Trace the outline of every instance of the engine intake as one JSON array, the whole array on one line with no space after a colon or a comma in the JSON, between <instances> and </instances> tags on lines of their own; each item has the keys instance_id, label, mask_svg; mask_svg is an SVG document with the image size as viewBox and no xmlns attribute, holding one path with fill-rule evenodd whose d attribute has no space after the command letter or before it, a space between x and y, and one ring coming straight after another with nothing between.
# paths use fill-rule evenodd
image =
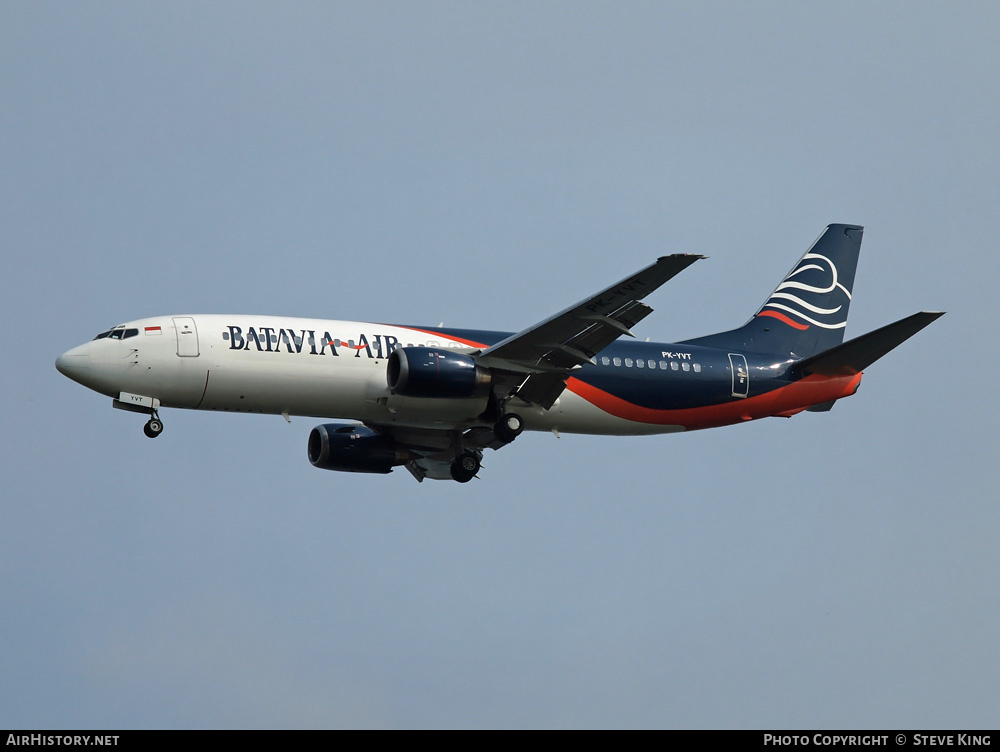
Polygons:
<instances>
[{"instance_id":1,"label":"engine intake","mask_svg":"<svg viewBox=\"0 0 1000 752\"><path fill-rule=\"evenodd\" d=\"M362 425L333 423L318 426L312 429L308 441L308 456L311 463L318 468L338 471L388 474L396 466L403 464L409 459L408 452L390 438Z\"/></svg>"},{"instance_id":2,"label":"engine intake","mask_svg":"<svg viewBox=\"0 0 1000 752\"><path fill-rule=\"evenodd\" d=\"M490 371L478 365L472 357L449 350L420 347L396 348L389 356L387 368L387 383L393 394L412 397L445 398L466 398L486 390L491 383L492 375Z\"/></svg>"}]
</instances>

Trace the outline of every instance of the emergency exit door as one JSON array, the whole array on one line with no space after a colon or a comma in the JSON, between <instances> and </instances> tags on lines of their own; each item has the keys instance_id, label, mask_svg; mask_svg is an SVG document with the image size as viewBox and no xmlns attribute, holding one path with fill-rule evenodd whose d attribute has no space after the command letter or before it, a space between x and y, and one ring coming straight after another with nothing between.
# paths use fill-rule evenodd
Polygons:
<instances>
[{"instance_id":1,"label":"emergency exit door","mask_svg":"<svg viewBox=\"0 0 1000 752\"><path fill-rule=\"evenodd\" d=\"M744 355L730 353L728 357L731 365L732 381L732 396L736 397L745 398L748 396L749 388L749 372L746 359Z\"/></svg>"}]
</instances>

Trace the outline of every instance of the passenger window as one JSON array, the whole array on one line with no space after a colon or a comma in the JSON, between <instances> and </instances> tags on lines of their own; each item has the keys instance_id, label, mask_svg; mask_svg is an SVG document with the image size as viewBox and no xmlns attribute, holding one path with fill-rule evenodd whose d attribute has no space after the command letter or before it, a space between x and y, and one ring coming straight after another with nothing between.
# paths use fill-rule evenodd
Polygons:
<instances>
[{"instance_id":1,"label":"passenger window","mask_svg":"<svg viewBox=\"0 0 1000 752\"><path fill-rule=\"evenodd\" d=\"M660 360L662 361L659 361L659 366L661 370L667 370L668 368L668 362L664 360Z\"/></svg>"},{"instance_id":2,"label":"passenger window","mask_svg":"<svg viewBox=\"0 0 1000 752\"><path fill-rule=\"evenodd\" d=\"M648 366L651 370L652 369L656 368L656 361L652 359L651 359L649 360L648 361Z\"/></svg>"},{"instance_id":3,"label":"passenger window","mask_svg":"<svg viewBox=\"0 0 1000 752\"><path fill-rule=\"evenodd\" d=\"M613 357L613 362L615 366L620 366L622 365L622 361L620 357Z\"/></svg>"},{"instance_id":4,"label":"passenger window","mask_svg":"<svg viewBox=\"0 0 1000 752\"><path fill-rule=\"evenodd\" d=\"M639 368L644 368L646 362L642 359L637 359L636 362L636 366Z\"/></svg>"},{"instance_id":5,"label":"passenger window","mask_svg":"<svg viewBox=\"0 0 1000 752\"><path fill-rule=\"evenodd\" d=\"M601 361L602 365L606 366L610 365L610 358L606 356L602 356Z\"/></svg>"},{"instance_id":6,"label":"passenger window","mask_svg":"<svg viewBox=\"0 0 1000 752\"><path fill-rule=\"evenodd\" d=\"M632 367L633 365L633 360L630 358L625 358L625 363L626 367Z\"/></svg>"},{"instance_id":7,"label":"passenger window","mask_svg":"<svg viewBox=\"0 0 1000 752\"><path fill-rule=\"evenodd\" d=\"M690 371L690 366L688 362L684 362L681 364L683 372L687 372Z\"/></svg>"},{"instance_id":8,"label":"passenger window","mask_svg":"<svg viewBox=\"0 0 1000 752\"><path fill-rule=\"evenodd\" d=\"M702 369L701 365L699 363L695 363L694 365L693 363L693 369L695 373L700 373Z\"/></svg>"},{"instance_id":9,"label":"passenger window","mask_svg":"<svg viewBox=\"0 0 1000 752\"><path fill-rule=\"evenodd\" d=\"M671 361L670 363L671 369L675 371L679 370L679 366L677 361Z\"/></svg>"}]
</instances>

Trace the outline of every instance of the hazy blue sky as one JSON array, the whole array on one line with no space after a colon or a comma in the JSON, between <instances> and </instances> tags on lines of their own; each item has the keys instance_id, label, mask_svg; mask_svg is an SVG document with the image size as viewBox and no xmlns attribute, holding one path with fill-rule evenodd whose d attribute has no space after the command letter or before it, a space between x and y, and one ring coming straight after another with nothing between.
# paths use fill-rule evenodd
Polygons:
<instances>
[{"instance_id":1,"label":"hazy blue sky","mask_svg":"<svg viewBox=\"0 0 1000 752\"><path fill-rule=\"evenodd\" d=\"M574 726L731 727L993 727L1000 723L1000 505L994 477L998 453L997 214L1000 203L1000 5L992 2L684 3L153 3L5 2L0 9L0 291L3 415L0 427L0 727ZM629 439L531 434L486 459L481 479L467 485L317 471L306 461L306 435L319 420L164 411L166 433L153 443L141 434L142 421L56 373L54 357L117 322L163 313L248 312L519 330L672 251L709 255L656 293L638 335L671 341L742 324L828 222L867 226L847 336L857 335L924 308L950 313L869 370L858 394L829 412L684 435Z\"/></svg>"}]
</instances>

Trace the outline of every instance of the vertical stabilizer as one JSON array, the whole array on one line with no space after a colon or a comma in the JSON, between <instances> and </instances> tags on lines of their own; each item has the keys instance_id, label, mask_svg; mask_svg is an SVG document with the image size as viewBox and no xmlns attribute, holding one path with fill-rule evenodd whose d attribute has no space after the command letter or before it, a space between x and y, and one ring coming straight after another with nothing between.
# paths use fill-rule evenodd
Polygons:
<instances>
[{"instance_id":1,"label":"vertical stabilizer","mask_svg":"<svg viewBox=\"0 0 1000 752\"><path fill-rule=\"evenodd\" d=\"M689 340L684 343L720 348L804 358L836 346L843 342L855 274L864 229L858 225L831 224L826 229L792 269L752 318L742 328Z\"/></svg>"}]
</instances>

